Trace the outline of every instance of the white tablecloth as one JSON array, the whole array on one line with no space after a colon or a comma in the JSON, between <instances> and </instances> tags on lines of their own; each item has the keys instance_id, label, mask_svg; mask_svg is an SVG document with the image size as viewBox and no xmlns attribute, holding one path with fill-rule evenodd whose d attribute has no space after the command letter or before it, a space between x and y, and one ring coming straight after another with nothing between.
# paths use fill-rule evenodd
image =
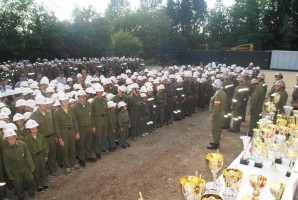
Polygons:
<instances>
[{"instance_id":1,"label":"white tablecloth","mask_svg":"<svg viewBox=\"0 0 298 200\"><path fill-rule=\"evenodd\" d=\"M289 159L285 158L282 159L282 164L276 164L276 169L271 168L271 163L268 159L263 161L263 168L258 168L254 167L254 161L250 159L250 163L248 165L244 165L240 164L240 160L243 154L243 151L231 164L228 168L237 168L243 171L243 177L239 194L236 200L241 200L243 196L248 195L252 195L254 189L250 185L248 178L249 174L261 174L267 178L267 183L264 188L260 190L259 200L274 200L274 198L270 192L270 184L274 182L282 182L286 184L286 188L282 200L294 200L298 199L296 194L294 199L294 194L297 187L298 177L298 160L296 161L290 178L285 176L289 167L290 161ZM218 179L220 183L224 185L224 180L222 174ZM222 196L221 191L219 196Z\"/></svg>"}]
</instances>

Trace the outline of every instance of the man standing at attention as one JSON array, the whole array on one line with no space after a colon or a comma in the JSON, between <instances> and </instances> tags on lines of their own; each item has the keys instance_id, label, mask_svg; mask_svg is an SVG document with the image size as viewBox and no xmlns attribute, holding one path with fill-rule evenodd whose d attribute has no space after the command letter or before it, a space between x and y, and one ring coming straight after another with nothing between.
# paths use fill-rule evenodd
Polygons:
<instances>
[{"instance_id":1,"label":"man standing at attention","mask_svg":"<svg viewBox=\"0 0 298 200\"><path fill-rule=\"evenodd\" d=\"M221 130L223 122L225 109L226 109L227 98L226 93L221 89L223 89L222 82L218 79L216 79L212 85L215 92L214 96L211 99L209 107L211 114L210 120L212 125L212 130L213 142L211 142L209 146L206 147L209 149L216 149L220 146L219 142L221 134Z\"/></svg>"}]
</instances>

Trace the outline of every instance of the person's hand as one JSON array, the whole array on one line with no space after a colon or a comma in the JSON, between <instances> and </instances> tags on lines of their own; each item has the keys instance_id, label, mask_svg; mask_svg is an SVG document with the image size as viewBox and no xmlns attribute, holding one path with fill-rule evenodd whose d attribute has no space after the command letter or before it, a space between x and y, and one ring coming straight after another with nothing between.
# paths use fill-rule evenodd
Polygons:
<instances>
[{"instance_id":1,"label":"person's hand","mask_svg":"<svg viewBox=\"0 0 298 200\"><path fill-rule=\"evenodd\" d=\"M45 156L44 159L45 162L48 162L48 156Z\"/></svg>"},{"instance_id":2,"label":"person's hand","mask_svg":"<svg viewBox=\"0 0 298 200\"><path fill-rule=\"evenodd\" d=\"M96 128L94 126L92 129L93 133L97 132L96 131Z\"/></svg>"},{"instance_id":3,"label":"person's hand","mask_svg":"<svg viewBox=\"0 0 298 200\"><path fill-rule=\"evenodd\" d=\"M64 147L64 142L61 137L60 139L59 137L59 142L58 142L61 147Z\"/></svg>"},{"instance_id":4,"label":"person's hand","mask_svg":"<svg viewBox=\"0 0 298 200\"><path fill-rule=\"evenodd\" d=\"M80 135L78 131L75 136L75 139L78 140L80 139Z\"/></svg>"},{"instance_id":5,"label":"person's hand","mask_svg":"<svg viewBox=\"0 0 298 200\"><path fill-rule=\"evenodd\" d=\"M55 143L59 143L57 142L59 141L57 137L54 138Z\"/></svg>"},{"instance_id":6,"label":"person's hand","mask_svg":"<svg viewBox=\"0 0 298 200\"><path fill-rule=\"evenodd\" d=\"M119 130L122 132L125 130L122 128Z\"/></svg>"}]
</instances>

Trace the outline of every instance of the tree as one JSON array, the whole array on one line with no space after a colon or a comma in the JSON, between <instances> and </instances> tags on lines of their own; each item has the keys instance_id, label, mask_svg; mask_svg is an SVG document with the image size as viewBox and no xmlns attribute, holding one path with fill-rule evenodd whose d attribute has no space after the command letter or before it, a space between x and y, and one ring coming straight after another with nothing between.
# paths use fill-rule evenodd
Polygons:
<instances>
[{"instance_id":1,"label":"tree","mask_svg":"<svg viewBox=\"0 0 298 200\"><path fill-rule=\"evenodd\" d=\"M105 12L105 16L109 18L110 19L114 20L130 12L130 4L128 0L111 0Z\"/></svg>"},{"instance_id":2,"label":"tree","mask_svg":"<svg viewBox=\"0 0 298 200\"><path fill-rule=\"evenodd\" d=\"M220 49L225 46L229 46L227 39L227 38L230 33L228 9L223 5L222 0L217 0L214 8L209 11L207 17L207 23L205 28L205 32L207 37L207 43L208 49Z\"/></svg>"},{"instance_id":3,"label":"tree","mask_svg":"<svg viewBox=\"0 0 298 200\"><path fill-rule=\"evenodd\" d=\"M173 34L181 33L188 41L188 46L192 49L196 49L203 45L199 43L203 38L202 31L203 33L203 27L205 19L205 16L207 12L207 6L205 0L182 0L180 1L168 0L167 4L168 8L167 7L167 12L170 18L172 25Z\"/></svg>"},{"instance_id":4,"label":"tree","mask_svg":"<svg viewBox=\"0 0 298 200\"><path fill-rule=\"evenodd\" d=\"M142 52L142 48L143 46L138 37L132 35L131 33L121 30L117 32L112 36L112 45L114 56L123 57L121 56L132 57L137 57L141 56Z\"/></svg>"},{"instance_id":5,"label":"tree","mask_svg":"<svg viewBox=\"0 0 298 200\"><path fill-rule=\"evenodd\" d=\"M253 43L256 49L262 49L262 41L261 43L262 36L261 25L261 21L260 0L236 0L234 5L232 7L230 13L231 27L230 42L232 46L238 45L242 44Z\"/></svg>"},{"instance_id":6,"label":"tree","mask_svg":"<svg viewBox=\"0 0 298 200\"><path fill-rule=\"evenodd\" d=\"M145 12L149 12L153 11L158 10L162 7L162 0L140 0L140 9Z\"/></svg>"},{"instance_id":7,"label":"tree","mask_svg":"<svg viewBox=\"0 0 298 200\"><path fill-rule=\"evenodd\" d=\"M120 18L114 22L115 31L123 30L131 33L139 38L142 43L144 48L142 57L147 58L153 58L156 54L156 48L160 43L169 41L170 29L170 25L168 16L164 10L153 11L149 13L140 10L135 13L130 14Z\"/></svg>"}]
</instances>

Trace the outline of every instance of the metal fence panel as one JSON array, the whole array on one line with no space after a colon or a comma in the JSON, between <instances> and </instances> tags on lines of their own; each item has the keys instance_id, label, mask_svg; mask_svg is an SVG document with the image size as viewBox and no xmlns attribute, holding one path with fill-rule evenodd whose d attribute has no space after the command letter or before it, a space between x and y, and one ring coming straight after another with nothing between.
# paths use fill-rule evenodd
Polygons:
<instances>
[{"instance_id":1,"label":"metal fence panel","mask_svg":"<svg viewBox=\"0 0 298 200\"><path fill-rule=\"evenodd\" d=\"M270 69L285 70L297 71L298 69L298 51L287 51L273 50L272 53Z\"/></svg>"}]
</instances>

